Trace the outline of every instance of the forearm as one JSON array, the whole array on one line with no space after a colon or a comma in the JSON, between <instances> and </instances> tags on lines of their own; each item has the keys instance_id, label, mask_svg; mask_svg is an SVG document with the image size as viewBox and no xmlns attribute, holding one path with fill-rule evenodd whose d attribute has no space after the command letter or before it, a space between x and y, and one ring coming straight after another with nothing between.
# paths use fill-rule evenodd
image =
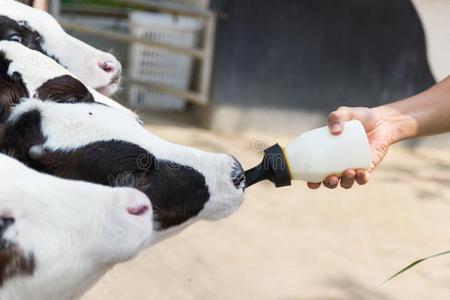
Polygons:
<instances>
[{"instance_id":1,"label":"forearm","mask_svg":"<svg viewBox=\"0 0 450 300\"><path fill-rule=\"evenodd\" d=\"M425 91L406 99L378 107L373 108L374 112L383 118L388 123L390 127L392 143L411 138L442 133L450 130L450 77L447 78Z\"/></svg>"}]
</instances>

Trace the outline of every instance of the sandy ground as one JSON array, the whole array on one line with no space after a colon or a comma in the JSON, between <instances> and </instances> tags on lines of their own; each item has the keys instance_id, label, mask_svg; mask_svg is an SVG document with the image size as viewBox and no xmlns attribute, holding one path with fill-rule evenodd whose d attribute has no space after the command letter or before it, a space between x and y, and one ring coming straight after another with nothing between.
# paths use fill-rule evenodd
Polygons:
<instances>
[{"instance_id":1,"label":"sandy ground","mask_svg":"<svg viewBox=\"0 0 450 300\"><path fill-rule=\"evenodd\" d=\"M199 222L178 235L143 252L136 259L117 266L104 277L83 299L87 300L152 299L302 299L310 300L421 299L450 299L450 255L423 263L373 292L370 289L413 260L450 248L450 152L416 153L396 146L376 173L369 185L349 190L330 190L309 191L302 182L277 190L269 183L259 184L248 189L245 202L237 213L227 219L215 223ZM238 157L247 168L258 162L262 155L254 149L278 142L286 142L290 137L278 138L256 135L256 139L248 135L218 135L196 129L152 126L150 130L167 139L208 150L229 152Z\"/></svg>"}]
</instances>

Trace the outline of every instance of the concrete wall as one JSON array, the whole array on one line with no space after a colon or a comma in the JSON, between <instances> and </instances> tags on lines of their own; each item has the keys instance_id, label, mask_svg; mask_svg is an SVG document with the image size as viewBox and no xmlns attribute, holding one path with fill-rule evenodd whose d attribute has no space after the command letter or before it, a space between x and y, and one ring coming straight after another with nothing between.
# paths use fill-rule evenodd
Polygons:
<instances>
[{"instance_id":1,"label":"concrete wall","mask_svg":"<svg viewBox=\"0 0 450 300\"><path fill-rule=\"evenodd\" d=\"M408 0L317 0L218 0L213 4L228 16L219 22L212 98L214 107L211 127L218 129L231 130L244 124L248 128L276 128L282 131L297 126L292 124L308 119L323 123L323 115L340 105L363 106L374 106L417 93L433 84L434 80L427 62L425 39L421 23L412 3ZM277 121L269 124L266 119Z\"/></svg>"},{"instance_id":2,"label":"concrete wall","mask_svg":"<svg viewBox=\"0 0 450 300\"><path fill-rule=\"evenodd\" d=\"M208 0L172 0L172 2L174 2L186 5L190 5L197 6L203 8L207 8L209 5L210 1Z\"/></svg>"},{"instance_id":3,"label":"concrete wall","mask_svg":"<svg viewBox=\"0 0 450 300\"><path fill-rule=\"evenodd\" d=\"M450 75L450 1L446 0L412 0L418 12L425 30L428 59L431 67L432 72L436 80L441 80Z\"/></svg>"}]
</instances>

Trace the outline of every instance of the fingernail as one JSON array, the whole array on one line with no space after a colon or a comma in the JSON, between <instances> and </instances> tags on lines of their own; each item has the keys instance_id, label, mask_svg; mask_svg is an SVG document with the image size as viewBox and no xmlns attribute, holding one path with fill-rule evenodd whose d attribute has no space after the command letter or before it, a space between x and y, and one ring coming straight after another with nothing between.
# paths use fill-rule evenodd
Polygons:
<instances>
[{"instance_id":1,"label":"fingernail","mask_svg":"<svg viewBox=\"0 0 450 300\"><path fill-rule=\"evenodd\" d=\"M327 181L329 185L333 185L337 184L337 179L336 178L332 178Z\"/></svg>"},{"instance_id":2,"label":"fingernail","mask_svg":"<svg viewBox=\"0 0 450 300\"><path fill-rule=\"evenodd\" d=\"M333 133L337 133L341 131L341 125L339 123L335 123L333 124L332 124L331 128L331 132Z\"/></svg>"},{"instance_id":3,"label":"fingernail","mask_svg":"<svg viewBox=\"0 0 450 300\"><path fill-rule=\"evenodd\" d=\"M354 177L354 175L352 174L348 174L344 177L346 177L346 179L353 179Z\"/></svg>"}]
</instances>

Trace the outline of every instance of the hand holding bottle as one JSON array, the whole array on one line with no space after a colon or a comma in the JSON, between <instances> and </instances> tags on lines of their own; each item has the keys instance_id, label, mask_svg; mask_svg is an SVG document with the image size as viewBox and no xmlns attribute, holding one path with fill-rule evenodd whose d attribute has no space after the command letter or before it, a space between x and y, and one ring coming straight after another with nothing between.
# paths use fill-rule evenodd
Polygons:
<instances>
[{"instance_id":1,"label":"hand holding bottle","mask_svg":"<svg viewBox=\"0 0 450 300\"><path fill-rule=\"evenodd\" d=\"M328 122L330 131L333 135L340 135L345 129L343 125L345 121L358 120L362 123L365 129L371 149L372 161L370 168L366 171L362 170L346 170L340 177L336 176L330 176L323 182L325 187L334 188L340 184L343 188L351 188L355 181L359 184L364 184L368 182L369 176L379 164L386 154L390 145L403 140L418 137L443 133L450 131L450 76L423 92L406 99L381 106L373 108L359 107L352 108L348 107L342 107L331 113L328 118ZM317 189L321 184L308 182L308 186L313 189ZM345 155L345 153L336 153L336 158L340 155Z\"/></svg>"},{"instance_id":2,"label":"hand holding bottle","mask_svg":"<svg viewBox=\"0 0 450 300\"><path fill-rule=\"evenodd\" d=\"M370 168L367 170L361 169L353 170L355 169L346 170L340 178L336 176L330 176L323 182L326 187L331 188L337 187L339 183L344 188L351 188L355 181L361 185L368 182L370 174L383 159L392 141L388 124L374 109L360 107L356 108L342 107L335 111L329 114L328 121L330 132L334 135L339 135L345 130L344 126L344 122L352 120L359 120L363 125L367 135L371 151L372 160ZM317 189L322 184L318 183L308 183L308 186L313 189Z\"/></svg>"}]
</instances>

